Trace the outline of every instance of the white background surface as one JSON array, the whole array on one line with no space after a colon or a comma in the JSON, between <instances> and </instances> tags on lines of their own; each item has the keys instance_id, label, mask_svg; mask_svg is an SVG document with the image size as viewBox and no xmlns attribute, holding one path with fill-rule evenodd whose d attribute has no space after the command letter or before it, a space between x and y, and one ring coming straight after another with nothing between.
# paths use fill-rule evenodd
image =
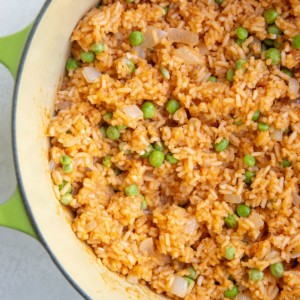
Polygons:
<instances>
[{"instance_id":1,"label":"white background surface","mask_svg":"<svg viewBox=\"0 0 300 300\"><path fill-rule=\"evenodd\" d=\"M30 237L16 231L3 228L0 227L0 299L3 300L54 300L58 299L67 300L78 300L82 298L68 282L63 276L51 260L47 253L37 241ZM0 64L0 203L3 203L12 193L16 186L11 149L11 109L13 86L13 80L8 71ZM37 14L45 0L0 0L0 36L4 36L20 30L31 22Z\"/></svg>"}]
</instances>

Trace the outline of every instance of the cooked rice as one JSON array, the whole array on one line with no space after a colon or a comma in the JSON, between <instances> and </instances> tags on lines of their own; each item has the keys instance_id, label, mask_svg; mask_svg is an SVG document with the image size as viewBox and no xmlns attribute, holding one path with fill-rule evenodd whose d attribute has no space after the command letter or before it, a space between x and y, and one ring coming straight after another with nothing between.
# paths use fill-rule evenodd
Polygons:
<instances>
[{"instance_id":1,"label":"cooked rice","mask_svg":"<svg viewBox=\"0 0 300 300\"><path fill-rule=\"evenodd\" d=\"M73 199L69 205L75 214L72 227L78 237L90 245L108 268L126 277L129 281L149 285L154 291L178 300L171 292L175 276L189 276L188 267L193 266L197 274L195 284L189 288L184 299L224 299L223 292L232 287L231 275L239 289L241 299L300 299L300 217L298 187L300 176L300 120L299 89L292 92L289 86L290 77L281 71L280 67L293 68L293 78L300 82L300 51L292 48L291 41L300 31L300 0L225 0L220 6L212 0L189 1L185 0L164 1L158 0L133 2L105 0L100 8L92 8L77 25L72 36L72 56L79 61L81 49L88 51L93 43L103 42L105 51L96 55L94 63L81 63L80 67L66 75L55 102L56 115L52 118L48 132L51 138L50 161L55 194L58 199L72 186ZM197 33L201 41L195 46L171 42L166 36L152 49L144 50L130 45L128 36L134 30L146 31L147 25L159 29L178 28ZM267 33L264 11L272 6L280 14L275 23L283 33L281 38L281 65L271 65L261 50L261 40L274 37ZM172 165L166 161L158 168L151 167L147 158L141 158L149 145L162 140L166 147L164 153L171 152L179 162ZM124 112L124 106L136 105L140 108L145 99L155 104L157 113L153 119L131 118ZM109 125L127 125L116 142L102 136L100 126L109 126L102 117L107 110L114 113ZM238 227L233 229L226 227L224 220L228 215L236 213L237 203L243 203L253 208L250 217L238 218ZM95 67L103 75L93 83L88 83L82 75L85 66ZM236 71L232 85L226 79L226 73L240 59L246 59L245 70ZM63 172L59 157L66 154L73 159L73 171L69 175ZM241 25L249 31L248 39L240 46L236 43L235 29ZM173 116L166 112L165 105L169 98L179 99L181 107ZM269 265L281 261L284 266L283 278L277 279L270 274ZM257 130L257 122L252 121L253 114L258 109L262 112L259 121L270 125L270 129L264 132ZM264 278L256 282L250 280L248 275L251 268L257 268L264 272ZM224 138L230 141L229 147L218 154L213 146ZM123 189L132 184L138 185L139 195L127 197ZM243 162L244 154L252 154L256 160L256 166L248 167ZM224 254L228 246L233 246L236 250L234 260L225 260ZM244 181L246 170L255 171L255 177L249 188ZM128 58L135 63L136 70L130 75L123 60ZM111 156L112 167L106 168L101 163L106 155ZM182 59L174 55L174 49L183 49L188 55ZM170 72L170 80L165 79L160 72L161 65ZM153 245L149 251L140 251L142 241ZM281 167L282 159L288 159L292 165L286 168ZM147 209L141 210L142 194L147 202ZM210 75L218 77L218 82L208 82ZM239 195L235 204L230 195ZM63 189L58 190L63 181L68 182ZM167 5L170 9L166 15L164 9ZM242 125L236 125L235 120L241 121ZM114 173L117 168L122 174Z\"/></svg>"}]
</instances>

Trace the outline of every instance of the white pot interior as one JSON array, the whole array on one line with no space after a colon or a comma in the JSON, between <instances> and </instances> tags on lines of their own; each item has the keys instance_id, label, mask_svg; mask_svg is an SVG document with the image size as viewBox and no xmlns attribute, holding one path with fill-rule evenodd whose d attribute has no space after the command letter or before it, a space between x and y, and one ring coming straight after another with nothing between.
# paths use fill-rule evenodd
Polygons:
<instances>
[{"instance_id":1,"label":"white pot interior","mask_svg":"<svg viewBox=\"0 0 300 300\"><path fill-rule=\"evenodd\" d=\"M57 91L61 77L64 72L65 62L69 54L71 32L83 15L98 1L94 0L52 0L49 4L36 29L30 45L21 71L17 99L17 103L15 119L17 157L22 184L34 222L43 240L55 259L64 271L72 280L89 298L106 300L111 299L152 299L160 298L145 287L139 287L128 283L123 279L111 272L101 264L89 247L77 239L71 228L68 214L55 197L52 187L48 162L48 153L49 141L45 134L52 111L53 101Z\"/></svg>"}]
</instances>

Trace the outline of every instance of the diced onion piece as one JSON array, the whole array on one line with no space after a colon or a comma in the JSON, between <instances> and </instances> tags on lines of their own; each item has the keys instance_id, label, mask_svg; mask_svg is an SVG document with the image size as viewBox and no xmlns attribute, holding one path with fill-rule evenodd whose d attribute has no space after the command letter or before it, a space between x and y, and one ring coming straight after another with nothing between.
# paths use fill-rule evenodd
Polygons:
<instances>
[{"instance_id":1,"label":"diced onion piece","mask_svg":"<svg viewBox=\"0 0 300 300\"><path fill-rule=\"evenodd\" d=\"M197 285L200 286L202 285L204 278L203 276L199 276L197 280Z\"/></svg>"},{"instance_id":2,"label":"diced onion piece","mask_svg":"<svg viewBox=\"0 0 300 300\"><path fill-rule=\"evenodd\" d=\"M171 288L170 292L175 295L182 298L186 296L188 288L188 283L186 279L180 276L178 276L176 275Z\"/></svg>"},{"instance_id":3,"label":"diced onion piece","mask_svg":"<svg viewBox=\"0 0 300 300\"><path fill-rule=\"evenodd\" d=\"M272 249L265 257L264 259L267 260L271 260L275 258L278 258L280 255L281 254L277 251Z\"/></svg>"},{"instance_id":4,"label":"diced onion piece","mask_svg":"<svg viewBox=\"0 0 300 300\"><path fill-rule=\"evenodd\" d=\"M199 40L199 37L197 33L194 33L188 30L179 29L175 28L169 28L168 30L167 28L168 38L171 42L175 42L184 43L192 46L198 44Z\"/></svg>"},{"instance_id":5,"label":"diced onion piece","mask_svg":"<svg viewBox=\"0 0 300 300\"><path fill-rule=\"evenodd\" d=\"M169 264L171 261L171 257L168 255L164 255L163 258L163 263L165 264Z\"/></svg>"},{"instance_id":6,"label":"diced onion piece","mask_svg":"<svg viewBox=\"0 0 300 300\"><path fill-rule=\"evenodd\" d=\"M251 300L251 298L245 294L240 293L240 295L239 293L235 299L238 300Z\"/></svg>"},{"instance_id":7,"label":"diced onion piece","mask_svg":"<svg viewBox=\"0 0 300 300\"><path fill-rule=\"evenodd\" d=\"M61 101L56 104L56 108L60 110L64 110L70 108L72 104L72 102L70 101Z\"/></svg>"},{"instance_id":8,"label":"diced onion piece","mask_svg":"<svg viewBox=\"0 0 300 300\"><path fill-rule=\"evenodd\" d=\"M136 276L129 274L127 277L127 281L132 284L138 284L138 278Z\"/></svg>"},{"instance_id":9,"label":"diced onion piece","mask_svg":"<svg viewBox=\"0 0 300 300\"><path fill-rule=\"evenodd\" d=\"M156 31L160 40L161 40L168 35L167 31L166 31L153 27Z\"/></svg>"},{"instance_id":10,"label":"diced onion piece","mask_svg":"<svg viewBox=\"0 0 300 300\"><path fill-rule=\"evenodd\" d=\"M193 235L197 229L198 228L198 224L196 218L191 218L187 223L184 229L184 231L186 234Z\"/></svg>"},{"instance_id":11,"label":"diced onion piece","mask_svg":"<svg viewBox=\"0 0 300 300\"><path fill-rule=\"evenodd\" d=\"M299 83L297 79L291 77L290 79L289 77L289 83L288 90L291 98L294 99L298 96L299 90Z\"/></svg>"},{"instance_id":12,"label":"diced onion piece","mask_svg":"<svg viewBox=\"0 0 300 300\"><path fill-rule=\"evenodd\" d=\"M282 141L283 133L283 131L281 130L273 129L270 134L271 138L276 141Z\"/></svg>"},{"instance_id":13,"label":"diced onion piece","mask_svg":"<svg viewBox=\"0 0 300 300\"><path fill-rule=\"evenodd\" d=\"M294 192L292 192L292 202L295 206L299 206L300 204L300 195L298 193Z\"/></svg>"},{"instance_id":14,"label":"diced onion piece","mask_svg":"<svg viewBox=\"0 0 300 300\"><path fill-rule=\"evenodd\" d=\"M119 40L124 40L124 35L120 32L116 32L115 35L116 39Z\"/></svg>"},{"instance_id":15,"label":"diced onion piece","mask_svg":"<svg viewBox=\"0 0 300 300\"><path fill-rule=\"evenodd\" d=\"M253 223L256 228L260 228L263 227L264 223L264 222L259 214L255 212L252 212L248 219Z\"/></svg>"},{"instance_id":16,"label":"diced onion piece","mask_svg":"<svg viewBox=\"0 0 300 300\"><path fill-rule=\"evenodd\" d=\"M135 119L142 119L143 117L143 113L139 108L137 105L127 105L122 108L122 109L125 114L129 117Z\"/></svg>"},{"instance_id":17,"label":"diced onion piece","mask_svg":"<svg viewBox=\"0 0 300 300\"><path fill-rule=\"evenodd\" d=\"M142 48L152 48L158 44L159 44L162 39L167 35L167 32L164 31L154 27L148 26L144 35L145 39L143 43L141 45Z\"/></svg>"},{"instance_id":18,"label":"diced onion piece","mask_svg":"<svg viewBox=\"0 0 300 300\"><path fill-rule=\"evenodd\" d=\"M57 166L57 164L52 160L50 160L49 163L49 167L50 171L54 170Z\"/></svg>"},{"instance_id":19,"label":"diced onion piece","mask_svg":"<svg viewBox=\"0 0 300 300\"><path fill-rule=\"evenodd\" d=\"M145 252L149 255L152 255L154 251L154 247L153 240L152 238L146 238L146 239L142 241L139 247L139 249L142 253L146 253Z\"/></svg>"},{"instance_id":20,"label":"diced onion piece","mask_svg":"<svg viewBox=\"0 0 300 300\"><path fill-rule=\"evenodd\" d=\"M137 47L133 47L134 51L135 49L137 53L140 58L145 59L146 55L145 51L140 47L138 45Z\"/></svg>"},{"instance_id":21,"label":"diced onion piece","mask_svg":"<svg viewBox=\"0 0 300 300\"><path fill-rule=\"evenodd\" d=\"M174 55L184 61L184 63L194 65L200 64L202 63L202 59L200 55L189 49L180 47L182 48L179 48L174 51Z\"/></svg>"},{"instance_id":22,"label":"diced onion piece","mask_svg":"<svg viewBox=\"0 0 300 300\"><path fill-rule=\"evenodd\" d=\"M243 202L242 196L240 195L229 194L225 194L224 196L224 200L229 203L238 204Z\"/></svg>"},{"instance_id":23,"label":"diced onion piece","mask_svg":"<svg viewBox=\"0 0 300 300\"><path fill-rule=\"evenodd\" d=\"M100 79L101 73L98 71L93 67L84 67L82 73L84 77L88 83L92 83L96 81L99 77Z\"/></svg>"},{"instance_id":24,"label":"diced onion piece","mask_svg":"<svg viewBox=\"0 0 300 300\"><path fill-rule=\"evenodd\" d=\"M203 55L207 55L209 53L209 49L207 47L204 42L201 42L198 46L199 53Z\"/></svg>"}]
</instances>

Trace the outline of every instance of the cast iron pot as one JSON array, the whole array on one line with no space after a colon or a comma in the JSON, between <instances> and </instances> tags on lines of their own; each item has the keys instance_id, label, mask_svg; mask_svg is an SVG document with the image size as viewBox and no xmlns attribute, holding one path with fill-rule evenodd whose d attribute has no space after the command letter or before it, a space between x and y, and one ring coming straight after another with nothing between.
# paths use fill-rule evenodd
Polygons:
<instances>
[{"instance_id":1,"label":"cast iron pot","mask_svg":"<svg viewBox=\"0 0 300 300\"><path fill-rule=\"evenodd\" d=\"M49 168L48 158L49 138L45 136L50 117L53 113L53 104L60 82L65 70L65 63L70 53L70 36L77 23L90 8L97 4L98 0L47 0L35 22L23 30L13 35L0 39L0 62L7 66L11 73L16 78L13 102L13 148L15 164L19 186L13 196L4 204L0 208L0 224L12 228L22 231L38 239L48 251L53 260L66 277L85 298L106 300L129 299L162 299L147 288L129 284L126 280L111 272L98 260L91 249L77 238L71 229L70 214L56 199L53 191Z\"/></svg>"}]
</instances>

